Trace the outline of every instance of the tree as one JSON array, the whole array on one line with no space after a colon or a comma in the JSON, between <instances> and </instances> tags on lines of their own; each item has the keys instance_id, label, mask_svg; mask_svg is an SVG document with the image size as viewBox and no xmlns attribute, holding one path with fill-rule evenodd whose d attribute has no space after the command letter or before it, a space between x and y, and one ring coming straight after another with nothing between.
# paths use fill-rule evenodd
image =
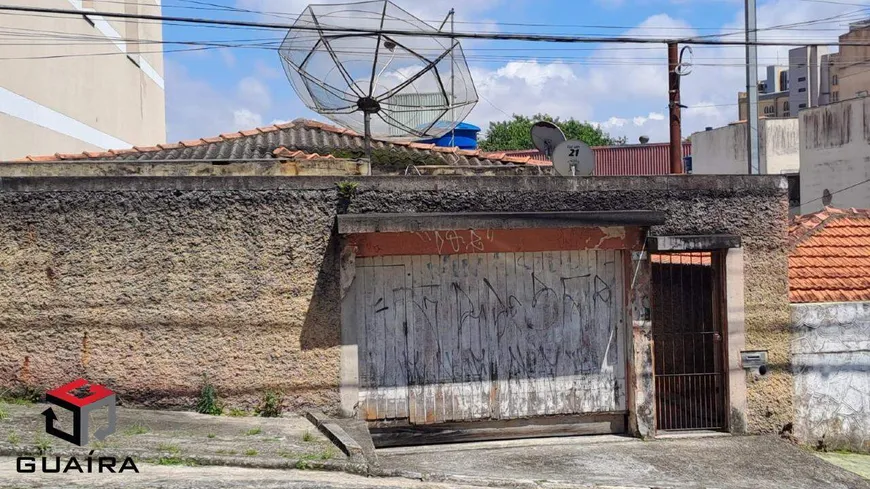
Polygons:
<instances>
[{"instance_id":1,"label":"tree","mask_svg":"<svg viewBox=\"0 0 870 489\"><path fill-rule=\"evenodd\" d=\"M499 151L535 149L530 136L530 130L535 121L549 121L560 127L567 139L581 140L590 146L604 146L618 144L625 144L625 138L613 138L607 133L598 127L587 122L581 122L572 118L562 121L547 114L538 114L531 118L514 114L512 120L497 122L490 122L486 137L478 143L481 149L487 151Z\"/></svg>"}]
</instances>

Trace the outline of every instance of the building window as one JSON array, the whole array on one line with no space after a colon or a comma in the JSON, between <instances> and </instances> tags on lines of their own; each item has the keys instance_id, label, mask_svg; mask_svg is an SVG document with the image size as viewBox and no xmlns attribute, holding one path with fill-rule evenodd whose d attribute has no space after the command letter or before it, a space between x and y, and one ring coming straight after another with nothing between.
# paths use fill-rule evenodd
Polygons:
<instances>
[{"instance_id":1,"label":"building window","mask_svg":"<svg viewBox=\"0 0 870 489\"><path fill-rule=\"evenodd\" d=\"M790 112L787 111L783 113L783 117L790 117Z\"/></svg>"},{"instance_id":2,"label":"building window","mask_svg":"<svg viewBox=\"0 0 870 489\"><path fill-rule=\"evenodd\" d=\"M776 114L775 113L775 108L772 106L765 106L763 110L764 115L768 116Z\"/></svg>"},{"instance_id":3,"label":"building window","mask_svg":"<svg viewBox=\"0 0 870 489\"><path fill-rule=\"evenodd\" d=\"M838 74L837 76L836 74L832 76L832 84L834 85L838 85Z\"/></svg>"},{"instance_id":4,"label":"building window","mask_svg":"<svg viewBox=\"0 0 870 489\"><path fill-rule=\"evenodd\" d=\"M803 103L799 104L799 109L806 108L807 104L806 103Z\"/></svg>"},{"instance_id":5,"label":"building window","mask_svg":"<svg viewBox=\"0 0 870 489\"><path fill-rule=\"evenodd\" d=\"M787 114L790 110L790 105L789 101L785 101L783 105L783 109L786 113L786 117L787 115Z\"/></svg>"},{"instance_id":6,"label":"building window","mask_svg":"<svg viewBox=\"0 0 870 489\"><path fill-rule=\"evenodd\" d=\"M806 92L806 88L799 88L798 91L800 93Z\"/></svg>"},{"instance_id":7,"label":"building window","mask_svg":"<svg viewBox=\"0 0 870 489\"><path fill-rule=\"evenodd\" d=\"M838 91L834 91L833 93L832 91L832 101L835 102L839 101L839 93Z\"/></svg>"},{"instance_id":8,"label":"building window","mask_svg":"<svg viewBox=\"0 0 870 489\"><path fill-rule=\"evenodd\" d=\"M803 82L806 81L806 77L799 77L797 81L799 82Z\"/></svg>"}]
</instances>

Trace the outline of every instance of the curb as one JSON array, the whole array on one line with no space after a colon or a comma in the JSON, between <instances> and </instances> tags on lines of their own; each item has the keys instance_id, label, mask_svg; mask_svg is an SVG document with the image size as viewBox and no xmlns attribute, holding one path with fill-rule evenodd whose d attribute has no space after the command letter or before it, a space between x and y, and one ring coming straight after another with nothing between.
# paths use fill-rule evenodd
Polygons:
<instances>
[{"instance_id":1,"label":"curb","mask_svg":"<svg viewBox=\"0 0 870 489\"><path fill-rule=\"evenodd\" d=\"M326 460L284 459L269 458L265 459L203 455L176 456L179 461L178 465L211 466L224 466L246 468L292 470L307 470L340 471L358 475L369 475L368 466L363 463L347 462ZM130 450L123 451L59 449L41 455L36 449L18 448L0 444L0 456L9 457L29 456L34 457L75 457L79 459L91 458L96 459L100 457L107 458L111 457L120 460L131 457L134 462L145 463L152 463L168 456L166 452L154 452Z\"/></svg>"},{"instance_id":2,"label":"curb","mask_svg":"<svg viewBox=\"0 0 870 489\"><path fill-rule=\"evenodd\" d=\"M394 469L379 469L363 462L320 460L286 459L265 459L217 456L179 456L179 465L206 466L221 466L260 469L338 471L361 476L410 479L425 482L458 484L487 487L518 489L668 489L664 487L610 486L576 484L564 481L540 481L521 479L504 479L448 474L434 474ZM153 463L163 457L167 457L166 453L130 450L124 451L82 450L63 449L50 451L43 456L50 457L75 457L83 459L89 456L93 459L101 457L113 457L119 461L131 456L136 463ZM0 456L9 457L29 456L34 457L43 457L34 449L17 448L6 444L0 444Z\"/></svg>"},{"instance_id":3,"label":"curb","mask_svg":"<svg viewBox=\"0 0 870 489\"><path fill-rule=\"evenodd\" d=\"M350 458L351 463L358 463L365 464L367 461L362 447L342 428L321 412L317 411L306 411L305 415L308 420L317 427L319 431L325 435L329 439Z\"/></svg>"}]
</instances>

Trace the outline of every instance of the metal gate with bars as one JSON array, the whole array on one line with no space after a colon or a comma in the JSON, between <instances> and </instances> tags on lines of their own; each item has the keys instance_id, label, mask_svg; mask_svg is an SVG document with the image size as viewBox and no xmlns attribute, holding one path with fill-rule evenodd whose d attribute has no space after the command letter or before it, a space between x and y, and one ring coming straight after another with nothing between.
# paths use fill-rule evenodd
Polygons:
<instances>
[{"instance_id":1,"label":"metal gate with bars","mask_svg":"<svg viewBox=\"0 0 870 489\"><path fill-rule=\"evenodd\" d=\"M652 321L657 425L658 431L726 429L725 407L726 399L722 322L720 318L722 307L721 265L722 259L720 252L652 253Z\"/></svg>"}]
</instances>

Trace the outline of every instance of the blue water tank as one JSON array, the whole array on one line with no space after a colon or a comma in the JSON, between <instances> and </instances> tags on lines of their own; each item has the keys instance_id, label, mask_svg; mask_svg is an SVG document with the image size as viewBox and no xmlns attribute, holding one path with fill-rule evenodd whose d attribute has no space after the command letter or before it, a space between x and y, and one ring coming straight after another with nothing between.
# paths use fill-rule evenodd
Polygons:
<instances>
[{"instance_id":1,"label":"blue water tank","mask_svg":"<svg viewBox=\"0 0 870 489\"><path fill-rule=\"evenodd\" d=\"M464 122L457 125L453 131L447 133L440 138L423 140L418 142L428 144L433 143L439 146L448 147L457 146L462 149L472 150L477 149L477 135L481 129L474 125Z\"/></svg>"}]
</instances>

